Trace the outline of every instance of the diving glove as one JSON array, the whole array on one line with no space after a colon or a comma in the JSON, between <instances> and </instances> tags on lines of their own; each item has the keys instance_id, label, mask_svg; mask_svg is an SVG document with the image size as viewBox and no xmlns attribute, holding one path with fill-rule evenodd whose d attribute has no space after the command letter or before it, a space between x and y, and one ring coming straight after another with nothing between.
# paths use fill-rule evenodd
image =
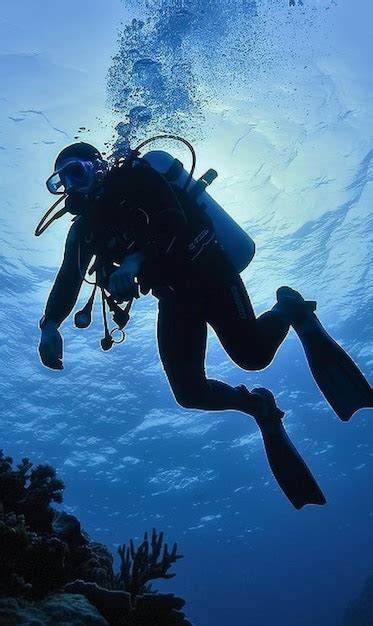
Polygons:
<instances>
[{"instance_id":1,"label":"diving glove","mask_svg":"<svg viewBox=\"0 0 373 626\"><path fill-rule=\"evenodd\" d=\"M120 267L112 273L109 280L108 289L111 295L115 298L117 302L129 301L133 298L139 298L139 285L135 281L133 273L125 268Z\"/></svg>"},{"instance_id":2,"label":"diving glove","mask_svg":"<svg viewBox=\"0 0 373 626\"><path fill-rule=\"evenodd\" d=\"M62 358L63 354L63 340L61 335L57 328L56 324L52 321L46 322L42 319L40 326L42 331L41 338L38 349L41 361L46 367L57 370L62 370L63 368Z\"/></svg>"}]
</instances>

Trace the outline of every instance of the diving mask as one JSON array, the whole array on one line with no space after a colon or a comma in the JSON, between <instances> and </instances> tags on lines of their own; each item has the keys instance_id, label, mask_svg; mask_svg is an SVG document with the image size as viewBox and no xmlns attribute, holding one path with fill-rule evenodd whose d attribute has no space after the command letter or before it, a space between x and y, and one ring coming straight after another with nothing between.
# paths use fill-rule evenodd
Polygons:
<instances>
[{"instance_id":1,"label":"diving mask","mask_svg":"<svg viewBox=\"0 0 373 626\"><path fill-rule=\"evenodd\" d=\"M60 165L47 180L46 183L49 192L55 195L77 192L88 194L100 184L107 171L107 163L101 159L97 159L90 161L77 158L71 158L62 161Z\"/></svg>"}]
</instances>

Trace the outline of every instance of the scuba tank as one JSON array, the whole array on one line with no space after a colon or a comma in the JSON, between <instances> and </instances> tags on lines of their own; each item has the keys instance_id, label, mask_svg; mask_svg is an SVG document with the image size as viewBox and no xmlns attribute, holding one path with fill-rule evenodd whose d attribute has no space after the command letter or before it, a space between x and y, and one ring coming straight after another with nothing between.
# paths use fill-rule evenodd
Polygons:
<instances>
[{"instance_id":1,"label":"scuba tank","mask_svg":"<svg viewBox=\"0 0 373 626\"><path fill-rule=\"evenodd\" d=\"M212 221L215 234L217 240L229 258L236 270L240 273L247 267L253 258L255 251L255 244L253 240L211 196L207 193L206 188L218 175L216 171L212 169L208 170L202 177L196 180L186 170L181 162L166 151L154 150L145 154L141 157L166 179L169 184L185 191L201 210L206 212Z\"/></svg>"}]
</instances>

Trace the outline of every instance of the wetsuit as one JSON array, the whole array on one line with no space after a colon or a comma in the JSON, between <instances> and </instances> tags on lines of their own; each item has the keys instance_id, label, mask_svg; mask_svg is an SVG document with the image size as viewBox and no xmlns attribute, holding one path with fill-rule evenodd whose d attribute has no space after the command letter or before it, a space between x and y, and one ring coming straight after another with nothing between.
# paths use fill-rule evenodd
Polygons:
<instances>
[{"instance_id":1,"label":"wetsuit","mask_svg":"<svg viewBox=\"0 0 373 626\"><path fill-rule=\"evenodd\" d=\"M106 177L103 188L97 198L83 198L78 194L68 198L70 211L80 214L72 225L67 239L63 263L57 276L46 306L44 323L51 320L58 326L70 313L75 304L85 273L94 254L99 261L101 282L104 287L113 261L121 263L126 256L140 250L146 255L138 279L142 294L151 291L160 300L157 333L160 358L176 400L181 406L209 410L242 409L242 395L239 389L219 381L206 378L204 366L208 324L215 330L225 350L233 361L245 370L259 370L269 365L289 329L289 325L278 311L272 310L256 318L243 282L216 240L210 218L205 213L188 202L186 196L172 189L164 179L145 162L137 161L132 165L113 168Z\"/></svg>"}]
</instances>

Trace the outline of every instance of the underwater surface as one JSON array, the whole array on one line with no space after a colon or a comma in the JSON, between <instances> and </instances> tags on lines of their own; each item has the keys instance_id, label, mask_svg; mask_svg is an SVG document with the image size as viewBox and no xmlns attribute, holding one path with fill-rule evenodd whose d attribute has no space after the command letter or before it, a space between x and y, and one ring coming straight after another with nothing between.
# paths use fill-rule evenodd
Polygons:
<instances>
[{"instance_id":1,"label":"underwater surface","mask_svg":"<svg viewBox=\"0 0 373 626\"><path fill-rule=\"evenodd\" d=\"M235 384L270 387L286 415L286 428L323 488L328 505L294 510L279 489L268 468L256 426L248 416L231 410L218 413L181 409L174 400L160 364L155 341L156 301L148 295L135 303L125 343L104 354L101 350L102 325L99 307L92 328L79 332L68 319L62 327L65 344L65 370L56 373L43 368L37 355L38 321L62 256L69 217L57 221L40 240L33 237L34 227L52 200L44 186L58 152L78 137L116 155L158 132L175 132L191 140L197 152L197 175L212 167L220 174L210 193L254 237L257 252L243 276L257 314L273 306L276 288L287 283L318 302L318 315L336 339L347 349L371 381L373 373L372 274L373 215L372 8L368 0L351 3L346 0L213 0L107 2L66 0L62 6L41 0L16 0L3 5L0 20L0 198L1 395L2 399L1 447L18 461L23 456L54 465L67 485L63 509L78 516L88 533L114 550L130 537L140 540L145 530L164 530L169 541L176 541L184 558L175 565L176 578L156 586L186 598L186 615L195 626L341 626L346 607L358 596L367 577L373 574L373 413L361 410L349 423L341 423L328 406L312 381L298 338L291 332L269 368L262 372L245 372L232 363L211 331L207 361L208 375ZM179 144L162 143L187 165L190 155ZM79 303L84 303L90 291L84 287Z\"/></svg>"}]
</instances>

